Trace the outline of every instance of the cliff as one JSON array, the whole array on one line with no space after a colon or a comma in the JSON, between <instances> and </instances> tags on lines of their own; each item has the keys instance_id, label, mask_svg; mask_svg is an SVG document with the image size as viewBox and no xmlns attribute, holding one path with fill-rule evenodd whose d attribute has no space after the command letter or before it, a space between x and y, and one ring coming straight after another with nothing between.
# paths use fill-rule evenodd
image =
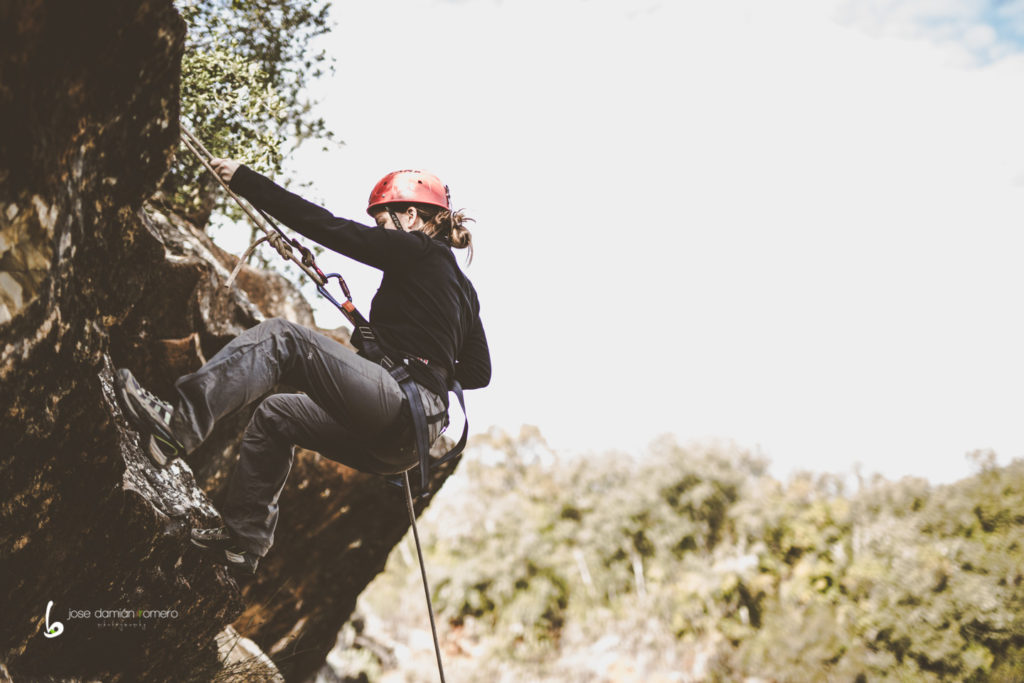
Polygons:
<instances>
[{"instance_id":1,"label":"cliff","mask_svg":"<svg viewBox=\"0 0 1024 683\"><path fill-rule=\"evenodd\" d=\"M0 2L0 415L0 680L231 680L251 675L260 680L278 675L254 654L239 666L237 633L265 651L285 680L304 681L319 669L364 587L382 568L389 552L409 527L401 490L312 453L299 451L281 500L277 542L252 579L241 583L223 568L198 555L187 541L190 527L219 525L217 509L250 410L221 425L199 451L161 471L151 465L113 397L112 370L125 365L166 399L176 377L195 368L239 332L267 317L282 316L312 326L312 311L293 286L278 275L245 269L233 290L222 286L236 259L218 249L197 225L147 204L177 151L179 77L184 26L170 0L115 0L101 3ZM47 622L64 625L57 637L44 637ZM435 473L437 487L451 469Z\"/></svg>"}]
</instances>

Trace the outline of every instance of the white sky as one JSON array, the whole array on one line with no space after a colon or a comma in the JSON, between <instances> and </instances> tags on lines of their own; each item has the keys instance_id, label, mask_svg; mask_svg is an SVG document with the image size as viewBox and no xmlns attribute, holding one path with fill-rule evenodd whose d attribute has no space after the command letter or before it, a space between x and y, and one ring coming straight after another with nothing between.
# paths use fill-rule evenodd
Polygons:
<instances>
[{"instance_id":1,"label":"white sky","mask_svg":"<svg viewBox=\"0 0 1024 683\"><path fill-rule=\"evenodd\" d=\"M289 161L298 176L314 183L308 194L339 215L361 219L371 185L391 169L418 167L435 171L452 187L453 203L475 217L476 260L467 269L479 292L494 368L491 387L467 394L472 430L535 424L561 450L639 449L660 433L673 432L683 440L729 437L768 456L778 477L796 468L848 472L856 462L891 477L914 474L945 482L970 473L966 451L993 447L1003 461L1024 455L1024 325L1021 320L1024 181L1024 60L1014 39L1024 35L1024 1L993 9L986 2L792 0L711 2L354 0L334 4L336 28L325 42L337 59L337 74L316 88L322 114L346 145L326 153L309 143ZM366 312L380 276L345 259L323 259L323 267L342 270ZM342 323L328 306L317 314L325 328Z\"/></svg>"}]
</instances>

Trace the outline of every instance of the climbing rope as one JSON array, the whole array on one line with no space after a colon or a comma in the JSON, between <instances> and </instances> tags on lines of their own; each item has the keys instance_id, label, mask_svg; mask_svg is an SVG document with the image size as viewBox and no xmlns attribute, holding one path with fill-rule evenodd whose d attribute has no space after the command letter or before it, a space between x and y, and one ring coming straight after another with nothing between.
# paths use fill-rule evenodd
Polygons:
<instances>
[{"instance_id":1,"label":"climbing rope","mask_svg":"<svg viewBox=\"0 0 1024 683\"><path fill-rule=\"evenodd\" d=\"M215 158L205 147L186 127L181 125L182 141L187 147L239 205L257 227L266 234L252 243L227 281L227 286L231 285L241 266L258 245L265 241L270 243L284 259L293 261L318 285L326 285L326 278L316 265L311 251L285 235L262 211L256 210L241 199L220 176L212 166L211 162ZM301 260L296 257L292 249L292 242L302 255ZM267 225L274 226L272 231Z\"/></svg>"},{"instance_id":2,"label":"climbing rope","mask_svg":"<svg viewBox=\"0 0 1024 683\"><path fill-rule=\"evenodd\" d=\"M441 683L445 683L445 679L439 642L431 596L425 569L425 563L423 555L416 522L408 471L403 472L405 487L407 508L414 537L428 610L435 651Z\"/></svg>"},{"instance_id":3,"label":"climbing rope","mask_svg":"<svg viewBox=\"0 0 1024 683\"><path fill-rule=\"evenodd\" d=\"M347 284L339 273L326 274L317 266L313 252L297 240L286 235L276 223L264 212L250 205L235 193L213 168L211 161L215 158L206 148L185 126L181 124L182 142L196 157L240 207L243 211L264 234L249 246L226 281L225 286L230 287L242 266L257 247L262 243L266 242L273 246L282 258L292 261L316 284L318 292L336 306L343 315L356 326L366 325L365 320L355 309L350 291ZM346 302L339 302L326 290L326 286L332 277L337 280L346 299ZM296 256L295 251L299 253L301 257Z\"/></svg>"},{"instance_id":4,"label":"climbing rope","mask_svg":"<svg viewBox=\"0 0 1024 683\"><path fill-rule=\"evenodd\" d=\"M339 310L359 331L363 339L364 349L382 356L382 363L398 379L403 375L408 380L408 374L401 366L397 366L380 350L374 333L368 322L354 306L349 288L339 273L326 274L317 266L313 253L299 242L285 234L275 222L263 211L250 205L235 193L213 168L211 161L215 158L198 139L185 126L181 125L182 142L197 158L261 231L265 234L251 243L226 281L226 286L230 287L242 266L257 247L265 242L273 246L282 258L293 262L315 282L318 292L336 306ZM403 472L407 507L415 541L428 610L441 683L445 683L442 659L431 596L416 521L408 470ZM326 286L331 278L336 278L346 298L346 302L339 302L327 291ZM424 492L427 488L427 468L428 446L421 445L421 473ZM438 464L458 455L465 443L468 424L458 445L440 460ZM456 383L456 394L465 412L461 387ZM410 406L419 404L419 394L415 391L410 398ZM407 382L399 380L404 390ZM425 425L417 432L425 432ZM301 253L301 258L296 256L295 251Z\"/></svg>"}]
</instances>

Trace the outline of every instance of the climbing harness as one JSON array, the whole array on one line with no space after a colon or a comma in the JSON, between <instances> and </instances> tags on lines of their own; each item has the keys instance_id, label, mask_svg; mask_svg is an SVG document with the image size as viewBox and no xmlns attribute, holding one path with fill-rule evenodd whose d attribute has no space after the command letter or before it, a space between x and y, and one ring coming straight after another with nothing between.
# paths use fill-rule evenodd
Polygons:
<instances>
[{"instance_id":1,"label":"climbing harness","mask_svg":"<svg viewBox=\"0 0 1024 683\"><path fill-rule=\"evenodd\" d=\"M355 328L362 340L362 351L369 359L382 365L395 379L406 396L413 425L415 446L418 457L421 490L417 498L427 497L431 494L429 473L431 462L429 451L428 419L422 404L419 387L406 368L410 362L418 361L430 365L424 359L406 357L398 364L385 353L379 339L366 319L354 305L349 288L340 273L325 274L316 264L313 253L296 239L290 237L263 211L250 205L237 195L213 168L211 161L215 158L185 126L181 125L181 139L186 148L194 155L264 234L249 246L226 281L229 288L243 265L262 242L272 245L282 258L294 262L316 284L317 292L335 306ZM432 633L441 682L445 680L434 613L416 521L408 469L402 472L402 478L394 477L387 480L394 485L404 486L409 517L415 541L430 619ZM458 443L434 464L440 465L460 455L466 444L468 433L468 419ZM336 279L345 297L345 301L339 302L326 288L332 278ZM452 380L451 389L456 395L465 416L465 405L462 387L457 380ZM397 217L389 207L396 228L400 228ZM445 202L449 203L447 186L444 186ZM381 188L382 180L374 190ZM440 204L439 200L430 203Z\"/></svg>"}]
</instances>

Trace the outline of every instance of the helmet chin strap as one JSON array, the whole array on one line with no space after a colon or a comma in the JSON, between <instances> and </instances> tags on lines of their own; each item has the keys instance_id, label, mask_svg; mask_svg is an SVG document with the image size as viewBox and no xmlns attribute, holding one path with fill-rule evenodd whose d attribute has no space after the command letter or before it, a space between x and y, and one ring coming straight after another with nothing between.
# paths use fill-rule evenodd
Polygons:
<instances>
[{"instance_id":1,"label":"helmet chin strap","mask_svg":"<svg viewBox=\"0 0 1024 683\"><path fill-rule=\"evenodd\" d=\"M399 221L398 216L394 209L389 206L388 211L395 227L397 229L404 232L404 229Z\"/></svg>"}]
</instances>

